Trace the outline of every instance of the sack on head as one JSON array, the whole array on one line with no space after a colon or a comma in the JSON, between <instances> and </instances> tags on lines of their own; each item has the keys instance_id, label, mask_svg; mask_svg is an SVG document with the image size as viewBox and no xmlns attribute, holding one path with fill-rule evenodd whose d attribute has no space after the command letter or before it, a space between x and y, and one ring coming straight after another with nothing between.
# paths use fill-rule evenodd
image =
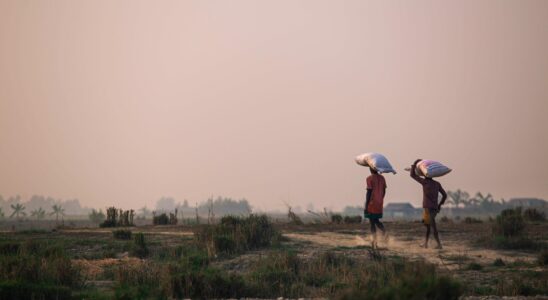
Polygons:
<instances>
[{"instance_id":1,"label":"sack on head","mask_svg":"<svg viewBox=\"0 0 548 300\"><path fill-rule=\"evenodd\" d=\"M396 172L393 168L389 162L386 157L381 154L377 153L367 153L359 155L355 159L356 163L363 166L370 167L380 173L391 173L396 174Z\"/></svg>"},{"instance_id":2,"label":"sack on head","mask_svg":"<svg viewBox=\"0 0 548 300\"><path fill-rule=\"evenodd\" d=\"M416 166L415 173L419 176L423 176L431 178L438 177L445 175L452 171L452 169L451 169L439 162L431 160L421 160L421 161L417 163L417 168Z\"/></svg>"}]
</instances>

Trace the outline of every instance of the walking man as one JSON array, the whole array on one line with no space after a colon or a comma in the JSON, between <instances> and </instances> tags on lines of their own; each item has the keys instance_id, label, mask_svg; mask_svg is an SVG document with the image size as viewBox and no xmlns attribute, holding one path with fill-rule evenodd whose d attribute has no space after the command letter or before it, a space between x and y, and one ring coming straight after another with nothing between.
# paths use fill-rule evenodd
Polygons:
<instances>
[{"instance_id":1,"label":"walking man","mask_svg":"<svg viewBox=\"0 0 548 300\"><path fill-rule=\"evenodd\" d=\"M383 216L383 202L387 187L385 178L374 169L370 168L371 175L366 178L367 189L366 200L364 212L364 218L369 218L370 222L371 233L373 238L372 244L373 248L377 248L377 228L380 229L384 237L386 237L385 228L380 220Z\"/></svg>"},{"instance_id":2,"label":"walking man","mask_svg":"<svg viewBox=\"0 0 548 300\"><path fill-rule=\"evenodd\" d=\"M417 165L421 160L420 158L413 163L410 172L412 178L422 185L423 189L423 222L427 229L425 238L425 242L422 246L427 249L430 235L431 227L437 244L436 249L442 249L442 246L439 237L435 218L447 198L447 194L440 183L431 178L427 177L423 178L417 175L416 172ZM438 205L438 195L441 194L442 198Z\"/></svg>"}]
</instances>

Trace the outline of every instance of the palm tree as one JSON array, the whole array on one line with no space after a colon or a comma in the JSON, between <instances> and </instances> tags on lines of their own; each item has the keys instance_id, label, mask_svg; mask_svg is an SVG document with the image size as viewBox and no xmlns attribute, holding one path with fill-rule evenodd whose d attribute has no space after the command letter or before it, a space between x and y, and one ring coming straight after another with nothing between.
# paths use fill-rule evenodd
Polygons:
<instances>
[{"instance_id":1,"label":"palm tree","mask_svg":"<svg viewBox=\"0 0 548 300\"><path fill-rule=\"evenodd\" d=\"M493 198L491 194L489 192L489 194L485 196L480 192L478 192L475 197L476 198L478 199L480 203L486 203L493 202Z\"/></svg>"},{"instance_id":2,"label":"palm tree","mask_svg":"<svg viewBox=\"0 0 548 300\"><path fill-rule=\"evenodd\" d=\"M480 192L478 192L475 197L478 201L481 207L486 210L489 210L495 207L495 203L494 199L490 193L485 196Z\"/></svg>"},{"instance_id":3,"label":"palm tree","mask_svg":"<svg viewBox=\"0 0 548 300\"><path fill-rule=\"evenodd\" d=\"M466 205L468 203L469 195L468 193L459 189L456 191L448 191L448 196L450 197L451 201L455 206L458 209L460 204Z\"/></svg>"},{"instance_id":4,"label":"palm tree","mask_svg":"<svg viewBox=\"0 0 548 300\"><path fill-rule=\"evenodd\" d=\"M42 219L45 217L45 210L43 210L40 206L40 208L31 212L31 216L36 218L37 220Z\"/></svg>"},{"instance_id":5,"label":"palm tree","mask_svg":"<svg viewBox=\"0 0 548 300\"><path fill-rule=\"evenodd\" d=\"M10 218L13 218L13 216L16 216L16 219L20 219L20 216L26 216L26 213L24 212L25 208L25 206L19 203L15 203L17 204L12 204L11 207L13 209L13 213L10 216Z\"/></svg>"},{"instance_id":6,"label":"palm tree","mask_svg":"<svg viewBox=\"0 0 548 300\"><path fill-rule=\"evenodd\" d=\"M61 205L57 204L56 204L52 206L53 211L49 214L51 215L55 215L56 217L56 221L58 222L59 215L64 216L64 210Z\"/></svg>"}]
</instances>

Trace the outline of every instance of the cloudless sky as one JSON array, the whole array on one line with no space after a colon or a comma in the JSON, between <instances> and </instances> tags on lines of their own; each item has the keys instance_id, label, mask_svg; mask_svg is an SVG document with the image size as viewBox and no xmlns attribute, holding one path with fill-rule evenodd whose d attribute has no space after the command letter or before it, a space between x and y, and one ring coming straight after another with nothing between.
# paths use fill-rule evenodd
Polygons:
<instances>
[{"instance_id":1,"label":"cloudless sky","mask_svg":"<svg viewBox=\"0 0 548 300\"><path fill-rule=\"evenodd\" d=\"M284 209L284 201L293 205L338 208L348 205L362 205L368 170L353 163L356 155L367 151L385 154L400 173L386 176L389 188L386 201L421 203L421 188L402 170L418 158L439 160L455 170L440 180L447 189L490 192L497 198L523 196L548 198L548 1L146 1L0 0L0 194L5 196L42 194L60 198L78 198L85 206L100 207L111 205L130 207L152 206L160 196L172 196L178 201L199 202L214 194L247 199L259 209Z\"/></svg>"}]
</instances>

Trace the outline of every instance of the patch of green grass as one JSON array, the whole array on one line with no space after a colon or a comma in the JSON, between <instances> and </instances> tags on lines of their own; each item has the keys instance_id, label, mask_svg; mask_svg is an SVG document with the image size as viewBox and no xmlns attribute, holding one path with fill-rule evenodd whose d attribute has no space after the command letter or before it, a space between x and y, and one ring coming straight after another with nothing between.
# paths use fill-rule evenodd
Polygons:
<instances>
[{"instance_id":1,"label":"patch of green grass","mask_svg":"<svg viewBox=\"0 0 548 300\"><path fill-rule=\"evenodd\" d=\"M504 261L500 258L496 258L493 263L493 265L499 267L504 266L506 265Z\"/></svg>"},{"instance_id":2,"label":"patch of green grass","mask_svg":"<svg viewBox=\"0 0 548 300\"><path fill-rule=\"evenodd\" d=\"M538 256L537 261L540 266L547 266L548 264L548 251L546 248L545 250L541 251Z\"/></svg>"},{"instance_id":3,"label":"patch of green grass","mask_svg":"<svg viewBox=\"0 0 548 300\"><path fill-rule=\"evenodd\" d=\"M72 266L71 261L66 252L64 245L53 241L47 242L34 240L32 239L17 244L13 243L2 243L0 254L0 299L66 299L70 298L72 288L80 288L83 283L83 279L78 269Z\"/></svg>"},{"instance_id":4,"label":"patch of green grass","mask_svg":"<svg viewBox=\"0 0 548 300\"><path fill-rule=\"evenodd\" d=\"M132 234L131 230L125 229L119 229L112 231L114 239L126 240L130 240L132 236Z\"/></svg>"},{"instance_id":5,"label":"patch of green grass","mask_svg":"<svg viewBox=\"0 0 548 300\"><path fill-rule=\"evenodd\" d=\"M149 254L150 253L143 233L136 233L134 236L134 242L131 249L131 254L136 257L140 258L144 258L148 256Z\"/></svg>"},{"instance_id":6,"label":"patch of green grass","mask_svg":"<svg viewBox=\"0 0 548 300\"><path fill-rule=\"evenodd\" d=\"M279 242L281 235L274 227L266 215L251 215L247 217L226 216L222 218L220 224L208 225L195 233L196 240L198 244L206 249L210 256L215 256L219 254L236 254L255 249L267 247Z\"/></svg>"},{"instance_id":7,"label":"patch of green grass","mask_svg":"<svg viewBox=\"0 0 548 300\"><path fill-rule=\"evenodd\" d=\"M465 269L467 270L471 270L478 271L483 270L483 266L477 263L473 262L472 262L468 264Z\"/></svg>"},{"instance_id":8,"label":"patch of green grass","mask_svg":"<svg viewBox=\"0 0 548 300\"><path fill-rule=\"evenodd\" d=\"M537 241L531 239L523 236L515 237L495 236L493 240L493 244L495 248L501 249L514 250L527 250L532 251L541 249L545 247L544 243Z\"/></svg>"}]
</instances>

